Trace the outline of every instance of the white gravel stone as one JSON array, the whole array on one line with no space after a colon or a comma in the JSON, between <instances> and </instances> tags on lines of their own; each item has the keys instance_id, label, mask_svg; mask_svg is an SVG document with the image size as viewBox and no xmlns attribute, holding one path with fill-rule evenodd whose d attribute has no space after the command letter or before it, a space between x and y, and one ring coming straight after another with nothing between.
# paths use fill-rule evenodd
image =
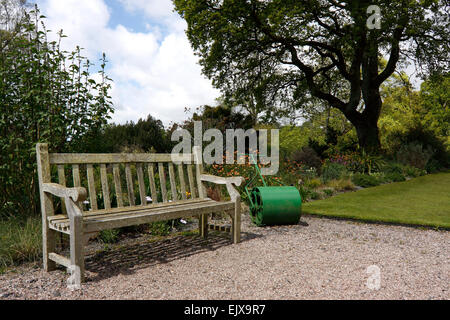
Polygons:
<instances>
[{"instance_id":1,"label":"white gravel stone","mask_svg":"<svg viewBox=\"0 0 450 320\"><path fill-rule=\"evenodd\" d=\"M82 290L71 292L66 286L67 276L63 270L47 273L41 270L39 266L22 266L13 271L0 276L0 299L242 299L450 299L450 233L446 231L423 230L409 227L368 224L307 217L301 217L309 226L302 225L259 228L252 225L246 215L243 220L243 242L233 246L229 240L219 236L211 236L207 244L197 237L183 236L150 242L144 238L120 244L122 247L88 257L86 265L88 282L82 285ZM371 275L367 273L367 268L373 265L380 269L380 286L378 290L369 288L366 283Z\"/></svg>"}]
</instances>

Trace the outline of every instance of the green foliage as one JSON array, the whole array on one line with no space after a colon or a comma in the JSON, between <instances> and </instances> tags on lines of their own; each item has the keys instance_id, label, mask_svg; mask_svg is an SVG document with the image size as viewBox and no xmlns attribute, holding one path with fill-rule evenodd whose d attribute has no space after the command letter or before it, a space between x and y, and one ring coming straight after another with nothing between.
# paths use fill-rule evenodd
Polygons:
<instances>
[{"instance_id":1,"label":"green foliage","mask_svg":"<svg viewBox=\"0 0 450 320\"><path fill-rule=\"evenodd\" d=\"M26 218L18 217L12 217L8 219L0 219L0 271L5 268L25 262L35 261L40 259L42 250L41 227L41 219L38 217L30 217Z\"/></svg>"},{"instance_id":2,"label":"green foliage","mask_svg":"<svg viewBox=\"0 0 450 320\"><path fill-rule=\"evenodd\" d=\"M311 168L315 168L318 173L320 174L322 165L322 161L321 160L313 149L309 147L305 147L302 149L294 152L291 157L291 160L295 162L300 163L306 166Z\"/></svg>"},{"instance_id":3,"label":"green foliage","mask_svg":"<svg viewBox=\"0 0 450 320\"><path fill-rule=\"evenodd\" d=\"M450 229L450 198L447 193L450 188L450 173L440 173L416 178L402 183L393 183L349 193L341 194L324 200L305 203L302 208L304 213L324 216L357 219L363 221L369 221L421 225Z\"/></svg>"},{"instance_id":4,"label":"green foliage","mask_svg":"<svg viewBox=\"0 0 450 320\"><path fill-rule=\"evenodd\" d=\"M318 192L314 191L310 191L309 195L310 199L315 200L316 200L320 199L320 194Z\"/></svg>"},{"instance_id":5,"label":"green foliage","mask_svg":"<svg viewBox=\"0 0 450 320\"><path fill-rule=\"evenodd\" d=\"M389 162L391 163L387 163L383 168L383 172L386 174L396 173L399 174L403 174L403 167L401 164L394 162Z\"/></svg>"},{"instance_id":6,"label":"green foliage","mask_svg":"<svg viewBox=\"0 0 450 320\"><path fill-rule=\"evenodd\" d=\"M0 30L0 73L0 183L2 190L0 197L0 215L29 214L39 212L38 207L35 144L39 142L49 142L50 152L59 152L82 151L89 132L99 130L106 122L112 110L112 105L109 94L110 80L105 74L106 58L102 56L99 74L100 82L95 81L90 73L92 63L81 55L81 49L77 47L73 52L67 53L60 49L60 40L64 37L61 31L57 41L48 42L48 32L37 7L29 13L24 13L22 18L15 28L9 31Z\"/></svg>"},{"instance_id":7,"label":"green foliage","mask_svg":"<svg viewBox=\"0 0 450 320\"><path fill-rule=\"evenodd\" d=\"M331 180L336 180L340 179L345 175L347 174L347 170L345 166L341 164L337 163L327 163L327 164L323 166L322 172L322 176L321 177L323 182L326 183Z\"/></svg>"},{"instance_id":8,"label":"green foliage","mask_svg":"<svg viewBox=\"0 0 450 320\"><path fill-rule=\"evenodd\" d=\"M424 169L429 161L433 156L434 152L429 145L425 150L420 142L415 143L410 143L406 145L401 146L396 155L398 161L404 164L412 166L417 168Z\"/></svg>"},{"instance_id":9,"label":"green foliage","mask_svg":"<svg viewBox=\"0 0 450 320\"><path fill-rule=\"evenodd\" d=\"M405 165L403 170L404 174L409 177L414 178L425 175L426 173L426 171L425 170L421 170L415 167L414 167L407 165Z\"/></svg>"},{"instance_id":10,"label":"green foliage","mask_svg":"<svg viewBox=\"0 0 450 320\"><path fill-rule=\"evenodd\" d=\"M171 227L170 222L156 222L149 224L149 231L151 235L158 236L165 236L169 235L171 231Z\"/></svg>"},{"instance_id":11,"label":"green foliage","mask_svg":"<svg viewBox=\"0 0 450 320\"><path fill-rule=\"evenodd\" d=\"M352 176L352 181L355 185L366 188L370 187L377 186L380 184L380 181L374 176L366 174L362 174L358 173Z\"/></svg>"},{"instance_id":12,"label":"green foliage","mask_svg":"<svg viewBox=\"0 0 450 320\"><path fill-rule=\"evenodd\" d=\"M91 144L86 144L85 150L100 153L140 152L169 153L171 150L171 144L170 137L165 130L162 122L148 115L147 119L139 119L137 123L130 121L123 125L111 124L104 126L94 139L91 139ZM99 145L98 141L103 141Z\"/></svg>"},{"instance_id":13,"label":"green foliage","mask_svg":"<svg viewBox=\"0 0 450 320\"><path fill-rule=\"evenodd\" d=\"M327 196L330 197L334 194L334 190L332 189L323 189L323 193Z\"/></svg>"},{"instance_id":14,"label":"green foliage","mask_svg":"<svg viewBox=\"0 0 450 320\"><path fill-rule=\"evenodd\" d=\"M320 179L314 178L315 179L310 179L306 180L305 184L305 188L306 187L310 189L315 189L321 186L322 183Z\"/></svg>"},{"instance_id":15,"label":"green foliage","mask_svg":"<svg viewBox=\"0 0 450 320\"><path fill-rule=\"evenodd\" d=\"M112 229L110 230L105 230L101 231L98 237L103 243L108 244L113 244L118 242L119 240L120 229Z\"/></svg>"},{"instance_id":16,"label":"green foliage","mask_svg":"<svg viewBox=\"0 0 450 320\"><path fill-rule=\"evenodd\" d=\"M328 182L327 182L326 186L331 188L337 191L351 191L355 189L355 185L353 183L350 178L345 178L343 179L335 180L331 180Z\"/></svg>"},{"instance_id":17,"label":"green foliage","mask_svg":"<svg viewBox=\"0 0 450 320\"><path fill-rule=\"evenodd\" d=\"M383 22L380 30L367 30L367 9L370 3L363 1L354 1L343 4L335 1L257 1L235 0L214 1L194 0L174 0L175 9L188 24L187 35L194 50L199 55L204 74L213 80L214 85L240 104L246 104L270 115L276 113L287 115L294 120L298 115L297 110L308 111L311 105L314 110L325 105L341 111L357 130L359 143L363 149L379 147L377 122L381 110L380 85L394 73L401 58L412 57L430 71L448 70L449 53L448 22L444 1L417 2L412 0L407 3L383 0L376 3L383 11ZM389 62L382 66L377 62L384 52L390 52ZM361 100L364 99L364 113L360 112ZM322 105L313 101L321 101Z\"/></svg>"},{"instance_id":18,"label":"green foliage","mask_svg":"<svg viewBox=\"0 0 450 320\"><path fill-rule=\"evenodd\" d=\"M308 137L310 136L310 132L304 127L292 126L285 126L280 129L280 151L283 157L291 158L292 154L308 145Z\"/></svg>"},{"instance_id":19,"label":"green foliage","mask_svg":"<svg viewBox=\"0 0 450 320\"><path fill-rule=\"evenodd\" d=\"M385 174L385 181L396 182L401 182L406 180L405 176L401 173L396 172L393 172Z\"/></svg>"}]
</instances>

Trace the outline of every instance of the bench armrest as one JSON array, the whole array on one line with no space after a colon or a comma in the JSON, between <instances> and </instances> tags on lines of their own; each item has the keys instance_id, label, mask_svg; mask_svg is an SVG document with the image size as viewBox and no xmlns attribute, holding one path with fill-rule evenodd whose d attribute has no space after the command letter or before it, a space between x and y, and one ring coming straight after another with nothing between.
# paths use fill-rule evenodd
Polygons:
<instances>
[{"instance_id":1,"label":"bench armrest","mask_svg":"<svg viewBox=\"0 0 450 320\"><path fill-rule=\"evenodd\" d=\"M239 186L245 181L243 177L221 177L210 175L200 175L200 179L201 181L210 182L215 184L226 185L227 189L228 192L231 198L231 200L236 202L237 199L240 199L240 195L233 185L238 186Z\"/></svg>"},{"instance_id":2,"label":"bench armrest","mask_svg":"<svg viewBox=\"0 0 450 320\"><path fill-rule=\"evenodd\" d=\"M62 198L71 198L74 202L78 202L83 201L87 199L87 191L84 187L68 188L63 186L55 183L43 183L42 186L43 192L49 193L55 196Z\"/></svg>"}]
</instances>

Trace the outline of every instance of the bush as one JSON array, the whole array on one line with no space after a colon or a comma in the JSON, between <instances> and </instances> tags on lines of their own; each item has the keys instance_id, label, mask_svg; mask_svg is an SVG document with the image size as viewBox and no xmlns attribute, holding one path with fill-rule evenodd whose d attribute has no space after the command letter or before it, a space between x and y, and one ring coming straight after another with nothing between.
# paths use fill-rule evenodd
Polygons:
<instances>
[{"instance_id":1,"label":"bush","mask_svg":"<svg viewBox=\"0 0 450 320\"><path fill-rule=\"evenodd\" d=\"M408 165L404 167L403 173L407 176L413 178L414 178L425 174L424 170L421 170L417 168Z\"/></svg>"},{"instance_id":2,"label":"bush","mask_svg":"<svg viewBox=\"0 0 450 320\"><path fill-rule=\"evenodd\" d=\"M98 237L100 240L102 242L106 244L113 244L118 242L119 238L120 230L118 229L114 229L110 230L105 230L101 231Z\"/></svg>"},{"instance_id":3,"label":"bush","mask_svg":"<svg viewBox=\"0 0 450 320\"><path fill-rule=\"evenodd\" d=\"M171 227L168 222L154 222L149 225L151 234L157 236L165 236L169 235L171 231Z\"/></svg>"},{"instance_id":4,"label":"bush","mask_svg":"<svg viewBox=\"0 0 450 320\"><path fill-rule=\"evenodd\" d=\"M323 192L326 196L330 197L334 194L334 190L332 189L324 189Z\"/></svg>"},{"instance_id":5,"label":"bush","mask_svg":"<svg viewBox=\"0 0 450 320\"><path fill-rule=\"evenodd\" d=\"M431 158L433 157L434 153L433 149L429 146L425 149L420 142L413 142L406 145L401 146L397 153L397 160L403 164L412 166L417 168L424 169Z\"/></svg>"},{"instance_id":6,"label":"bush","mask_svg":"<svg viewBox=\"0 0 450 320\"><path fill-rule=\"evenodd\" d=\"M315 189L319 187L322 183L321 183L320 179L314 178L316 179L311 179L306 181L305 186L306 186L310 189Z\"/></svg>"},{"instance_id":7,"label":"bush","mask_svg":"<svg viewBox=\"0 0 450 320\"><path fill-rule=\"evenodd\" d=\"M329 181L326 185L331 188L338 191L351 191L355 189L355 186L351 180L352 179L347 178L345 179L333 180Z\"/></svg>"},{"instance_id":8,"label":"bush","mask_svg":"<svg viewBox=\"0 0 450 320\"><path fill-rule=\"evenodd\" d=\"M394 173L399 174L403 174L404 170L404 168L401 164L397 163L391 163L385 166L384 165L383 172L386 174L390 174Z\"/></svg>"},{"instance_id":9,"label":"bush","mask_svg":"<svg viewBox=\"0 0 450 320\"><path fill-rule=\"evenodd\" d=\"M399 147L393 153L400 157L405 163L416 167L420 169L425 169L427 163L423 164L426 156L427 158L431 152L431 157L427 160L433 159L439 163L440 167L447 167L450 163L450 156L448 151L446 148L444 141L433 132L419 125L410 129L404 134L400 134L393 138L399 143ZM401 154L401 150L406 150L412 157L410 161L407 156ZM407 149L409 145L414 146L412 150L408 151ZM414 163L416 160L420 166ZM429 153L424 155L423 153Z\"/></svg>"},{"instance_id":10,"label":"bush","mask_svg":"<svg viewBox=\"0 0 450 320\"><path fill-rule=\"evenodd\" d=\"M439 172L442 168L442 167L441 163L437 160L435 159L431 159L427 164L425 167L425 170L429 173L435 173Z\"/></svg>"},{"instance_id":11,"label":"bush","mask_svg":"<svg viewBox=\"0 0 450 320\"><path fill-rule=\"evenodd\" d=\"M320 199L320 195L319 193L315 191L311 191L310 194L310 199L316 200Z\"/></svg>"},{"instance_id":12,"label":"bush","mask_svg":"<svg viewBox=\"0 0 450 320\"><path fill-rule=\"evenodd\" d=\"M359 174L354 174L352 177L352 181L355 185L366 188L369 187L378 186L380 183L380 181L374 176L369 175L365 174L361 174L357 173Z\"/></svg>"},{"instance_id":13,"label":"bush","mask_svg":"<svg viewBox=\"0 0 450 320\"><path fill-rule=\"evenodd\" d=\"M405 176L401 173L393 172L385 175L385 179L386 181L395 182L401 182L406 180Z\"/></svg>"},{"instance_id":14,"label":"bush","mask_svg":"<svg viewBox=\"0 0 450 320\"><path fill-rule=\"evenodd\" d=\"M301 150L299 150L295 151L291 157L291 160L298 163L301 163L306 166L310 168L315 168L318 173L320 174L322 163L320 158L317 154L312 148L308 147L305 147Z\"/></svg>"},{"instance_id":15,"label":"bush","mask_svg":"<svg viewBox=\"0 0 450 320\"><path fill-rule=\"evenodd\" d=\"M336 180L341 179L345 175L347 174L347 170L345 166L341 164L335 163L328 163L323 167L322 172L322 180L325 184L326 183L331 180Z\"/></svg>"}]
</instances>

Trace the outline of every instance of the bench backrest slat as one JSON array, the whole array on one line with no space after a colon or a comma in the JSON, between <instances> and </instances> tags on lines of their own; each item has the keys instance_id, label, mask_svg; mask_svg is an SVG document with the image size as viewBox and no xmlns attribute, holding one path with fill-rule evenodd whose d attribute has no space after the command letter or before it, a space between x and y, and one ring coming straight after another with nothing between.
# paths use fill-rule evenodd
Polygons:
<instances>
[{"instance_id":1,"label":"bench backrest slat","mask_svg":"<svg viewBox=\"0 0 450 320\"><path fill-rule=\"evenodd\" d=\"M122 194L122 189L120 175L120 165L118 164L113 164L113 173L115 189L116 198L118 207L122 207L124 206Z\"/></svg>"},{"instance_id":2,"label":"bench backrest slat","mask_svg":"<svg viewBox=\"0 0 450 320\"><path fill-rule=\"evenodd\" d=\"M104 204L105 209L111 209L110 193L108 181L107 176L107 171L106 164L101 164L100 167L101 181Z\"/></svg>"},{"instance_id":3,"label":"bench backrest slat","mask_svg":"<svg viewBox=\"0 0 450 320\"><path fill-rule=\"evenodd\" d=\"M87 164L87 174L88 186L89 194L91 209L94 210L98 210L97 199L97 195L95 185L95 181L93 164Z\"/></svg>"},{"instance_id":4,"label":"bench backrest slat","mask_svg":"<svg viewBox=\"0 0 450 320\"><path fill-rule=\"evenodd\" d=\"M193 172L203 168L193 164L194 156L190 154L182 156L182 163L173 163L171 154L48 154L48 165L56 167L58 183L65 186L74 187L84 187L88 190L89 200L80 206L84 211L110 209L114 207L120 207L174 202L205 197L204 190L200 191L200 186L197 181L200 172ZM66 208L62 204L62 213L66 215Z\"/></svg>"},{"instance_id":5,"label":"bench backrest slat","mask_svg":"<svg viewBox=\"0 0 450 320\"><path fill-rule=\"evenodd\" d=\"M178 199L178 192L176 186L175 175L173 163L169 163L168 165L169 169L170 189L171 189L172 197L172 201L177 201Z\"/></svg>"},{"instance_id":6,"label":"bench backrest slat","mask_svg":"<svg viewBox=\"0 0 450 320\"><path fill-rule=\"evenodd\" d=\"M95 164L128 163L172 163L172 158L171 154L49 154L50 164ZM180 161L184 162L188 162L192 161L192 155L189 154L181 156Z\"/></svg>"},{"instance_id":7,"label":"bench backrest slat","mask_svg":"<svg viewBox=\"0 0 450 320\"><path fill-rule=\"evenodd\" d=\"M59 165L57 166L58 174L58 183L63 186L66 186L66 182L65 171L64 165ZM67 212L64 201L61 201L61 206L63 214L67 214Z\"/></svg>"},{"instance_id":8,"label":"bench backrest slat","mask_svg":"<svg viewBox=\"0 0 450 320\"><path fill-rule=\"evenodd\" d=\"M160 186L162 195L162 199L164 203L168 202L167 191L166 184L166 180L164 167L163 163L158 163L158 170L160 182Z\"/></svg>"},{"instance_id":9,"label":"bench backrest slat","mask_svg":"<svg viewBox=\"0 0 450 320\"><path fill-rule=\"evenodd\" d=\"M133 180L132 176L131 167L130 163L126 163L125 166L125 170L127 186L128 196L129 205L131 206L135 206L135 200L134 189Z\"/></svg>"},{"instance_id":10,"label":"bench backrest slat","mask_svg":"<svg viewBox=\"0 0 450 320\"><path fill-rule=\"evenodd\" d=\"M148 166L148 171L150 187L152 201L153 203L157 203L159 202L158 199L155 181L154 168L154 164L152 163L151 162Z\"/></svg>"},{"instance_id":11,"label":"bench backrest slat","mask_svg":"<svg viewBox=\"0 0 450 320\"><path fill-rule=\"evenodd\" d=\"M196 190L194 177L193 172L193 166L192 164L188 164L187 167L188 172L188 176L191 198L197 198L197 194Z\"/></svg>"},{"instance_id":12,"label":"bench backrest slat","mask_svg":"<svg viewBox=\"0 0 450 320\"><path fill-rule=\"evenodd\" d=\"M140 204L144 206L145 205L147 205L147 196L145 183L144 178L143 167L142 163L137 163L136 166L138 181L140 198L141 202Z\"/></svg>"},{"instance_id":13,"label":"bench backrest slat","mask_svg":"<svg viewBox=\"0 0 450 320\"><path fill-rule=\"evenodd\" d=\"M178 174L180 183L180 187L181 195L182 200L186 200L187 199L186 190L185 179L184 174L183 165L177 165L178 170Z\"/></svg>"}]
</instances>

